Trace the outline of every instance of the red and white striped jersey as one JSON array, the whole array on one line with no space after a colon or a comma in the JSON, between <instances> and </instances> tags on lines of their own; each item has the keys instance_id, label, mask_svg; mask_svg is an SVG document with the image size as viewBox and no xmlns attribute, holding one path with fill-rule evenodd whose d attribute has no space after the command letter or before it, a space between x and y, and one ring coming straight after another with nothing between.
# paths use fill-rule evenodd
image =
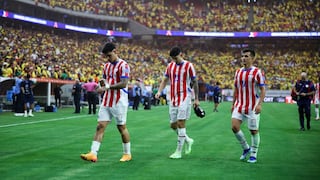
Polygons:
<instances>
[{"instance_id":1,"label":"red and white striped jersey","mask_svg":"<svg viewBox=\"0 0 320 180\"><path fill-rule=\"evenodd\" d=\"M174 62L169 63L166 69L165 76L169 78L170 84L170 99L173 106L178 106L184 101L187 96L187 95L191 95L192 89L191 84L191 80L195 78L196 78L196 72L194 68L193 64L187 61L182 61L179 65Z\"/></svg>"},{"instance_id":2,"label":"red and white striped jersey","mask_svg":"<svg viewBox=\"0 0 320 180\"><path fill-rule=\"evenodd\" d=\"M252 66L252 67L248 69L242 68L238 69L235 74L234 82L236 94L236 100L234 106L238 111L239 113L243 113L248 114L248 112L254 110L254 109L260 98L260 91L259 87L265 85L265 79L264 75L259 68Z\"/></svg>"},{"instance_id":3,"label":"red and white striped jersey","mask_svg":"<svg viewBox=\"0 0 320 180\"><path fill-rule=\"evenodd\" d=\"M315 94L315 99L318 99L319 101L320 97L320 83L316 83L315 86L315 91L316 89Z\"/></svg>"},{"instance_id":4,"label":"red and white striped jersey","mask_svg":"<svg viewBox=\"0 0 320 180\"><path fill-rule=\"evenodd\" d=\"M111 63L109 62L104 65L103 72L103 78L107 80L105 81L111 85L119 83L123 78L129 78L130 70L130 68L126 61L122 60L123 59L118 59L115 63ZM108 89L104 94L102 101L102 105L105 106L112 107L116 105L119 101L120 99L125 98L123 99L128 99L128 87L121 89Z\"/></svg>"}]
</instances>

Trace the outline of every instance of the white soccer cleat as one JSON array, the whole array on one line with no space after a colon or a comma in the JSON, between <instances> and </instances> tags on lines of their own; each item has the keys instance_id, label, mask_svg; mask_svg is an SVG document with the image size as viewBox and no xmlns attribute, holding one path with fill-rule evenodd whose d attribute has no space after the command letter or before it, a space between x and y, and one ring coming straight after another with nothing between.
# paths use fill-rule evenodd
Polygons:
<instances>
[{"instance_id":1,"label":"white soccer cleat","mask_svg":"<svg viewBox=\"0 0 320 180\"><path fill-rule=\"evenodd\" d=\"M194 142L194 140L190 138L189 142L186 141L185 152L185 154L190 154L192 150L192 146Z\"/></svg>"},{"instance_id":2,"label":"white soccer cleat","mask_svg":"<svg viewBox=\"0 0 320 180\"><path fill-rule=\"evenodd\" d=\"M180 159L182 157L181 152L176 152L178 151L175 152L171 155L170 156L171 159Z\"/></svg>"},{"instance_id":3,"label":"white soccer cleat","mask_svg":"<svg viewBox=\"0 0 320 180\"><path fill-rule=\"evenodd\" d=\"M28 114L24 114L24 117L28 117Z\"/></svg>"},{"instance_id":4,"label":"white soccer cleat","mask_svg":"<svg viewBox=\"0 0 320 180\"><path fill-rule=\"evenodd\" d=\"M35 116L31 113L29 113L28 116L33 117Z\"/></svg>"}]
</instances>

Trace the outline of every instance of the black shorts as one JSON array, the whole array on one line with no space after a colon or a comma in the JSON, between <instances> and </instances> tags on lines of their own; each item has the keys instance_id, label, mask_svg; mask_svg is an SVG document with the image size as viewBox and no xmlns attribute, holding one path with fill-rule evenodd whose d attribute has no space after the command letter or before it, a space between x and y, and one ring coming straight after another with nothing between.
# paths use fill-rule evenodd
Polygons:
<instances>
[{"instance_id":1,"label":"black shorts","mask_svg":"<svg viewBox=\"0 0 320 180\"><path fill-rule=\"evenodd\" d=\"M219 96L214 96L213 99L214 103L219 103L220 101L219 100Z\"/></svg>"}]
</instances>

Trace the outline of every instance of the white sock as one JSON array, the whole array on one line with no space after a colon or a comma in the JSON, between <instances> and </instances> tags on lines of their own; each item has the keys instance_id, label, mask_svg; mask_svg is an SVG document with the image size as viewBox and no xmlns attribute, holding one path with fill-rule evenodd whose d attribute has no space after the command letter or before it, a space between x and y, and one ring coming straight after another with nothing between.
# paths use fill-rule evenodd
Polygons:
<instances>
[{"instance_id":1,"label":"white sock","mask_svg":"<svg viewBox=\"0 0 320 180\"><path fill-rule=\"evenodd\" d=\"M315 108L316 118L319 118L319 108Z\"/></svg>"},{"instance_id":2,"label":"white sock","mask_svg":"<svg viewBox=\"0 0 320 180\"><path fill-rule=\"evenodd\" d=\"M27 110L25 110L24 113L25 114L27 115Z\"/></svg>"},{"instance_id":3,"label":"white sock","mask_svg":"<svg viewBox=\"0 0 320 180\"><path fill-rule=\"evenodd\" d=\"M249 156L257 157L258 150L260 142L260 136L258 132L257 134L253 135L251 135L251 140L252 144L251 147L251 155Z\"/></svg>"},{"instance_id":4,"label":"white sock","mask_svg":"<svg viewBox=\"0 0 320 180\"><path fill-rule=\"evenodd\" d=\"M29 114L32 114L32 109L29 109Z\"/></svg>"},{"instance_id":5,"label":"white sock","mask_svg":"<svg viewBox=\"0 0 320 180\"><path fill-rule=\"evenodd\" d=\"M187 134L186 132L185 136L185 140L187 143L190 142L190 138L191 139ZM173 130L175 131L178 136L178 129Z\"/></svg>"},{"instance_id":6,"label":"white sock","mask_svg":"<svg viewBox=\"0 0 320 180\"><path fill-rule=\"evenodd\" d=\"M131 146L130 142L126 143L122 143L123 147L123 153L126 154L131 154Z\"/></svg>"},{"instance_id":7,"label":"white sock","mask_svg":"<svg viewBox=\"0 0 320 180\"><path fill-rule=\"evenodd\" d=\"M182 151L182 148L184 144L186 137L186 128L178 128L178 138L177 147L177 151L180 152Z\"/></svg>"},{"instance_id":8,"label":"white sock","mask_svg":"<svg viewBox=\"0 0 320 180\"><path fill-rule=\"evenodd\" d=\"M245 150L250 148L249 144L248 144L242 131L241 130L236 133L234 133L236 137L240 143L243 149Z\"/></svg>"},{"instance_id":9,"label":"white sock","mask_svg":"<svg viewBox=\"0 0 320 180\"><path fill-rule=\"evenodd\" d=\"M91 152L96 155L97 155L100 147L101 143L97 141L93 141L91 147Z\"/></svg>"}]
</instances>

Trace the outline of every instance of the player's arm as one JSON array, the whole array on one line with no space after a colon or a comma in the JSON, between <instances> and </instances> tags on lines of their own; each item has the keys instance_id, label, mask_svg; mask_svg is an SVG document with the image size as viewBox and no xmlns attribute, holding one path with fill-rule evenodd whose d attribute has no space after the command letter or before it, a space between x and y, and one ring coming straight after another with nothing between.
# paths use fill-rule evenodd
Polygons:
<instances>
[{"instance_id":1,"label":"player's arm","mask_svg":"<svg viewBox=\"0 0 320 180\"><path fill-rule=\"evenodd\" d=\"M159 98L161 94L161 93L165 87L169 80L169 79L166 75L160 84L158 91L155 95L155 98L159 99Z\"/></svg>"},{"instance_id":2,"label":"player's arm","mask_svg":"<svg viewBox=\"0 0 320 180\"><path fill-rule=\"evenodd\" d=\"M265 86L263 85L264 86L260 86L260 98L258 103L255 108L255 114L259 114L261 112L262 108L262 104L264 100L265 96L265 92L266 94L265 90Z\"/></svg>"},{"instance_id":3,"label":"player's arm","mask_svg":"<svg viewBox=\"0 0 320 180\"><path fill-rule=\"evenodd\" d=\"M233 93L233 99L231 107L231 113L232 113L234 108L235 102L237 98L238 94L237 88L235 87L234 86Z\"/></svg>"},{"instance_id":4,"label":"player's arm","mask_svg":"<svg viewBox=\"0 0 320 180\"><path fill-rule=\"evenodd\" d=\"M118 83L111 85L110 85L109 89L119 89L126 88L129 80L128 78L121 78L119 83Z\"/></svg>"}]
</instances>

